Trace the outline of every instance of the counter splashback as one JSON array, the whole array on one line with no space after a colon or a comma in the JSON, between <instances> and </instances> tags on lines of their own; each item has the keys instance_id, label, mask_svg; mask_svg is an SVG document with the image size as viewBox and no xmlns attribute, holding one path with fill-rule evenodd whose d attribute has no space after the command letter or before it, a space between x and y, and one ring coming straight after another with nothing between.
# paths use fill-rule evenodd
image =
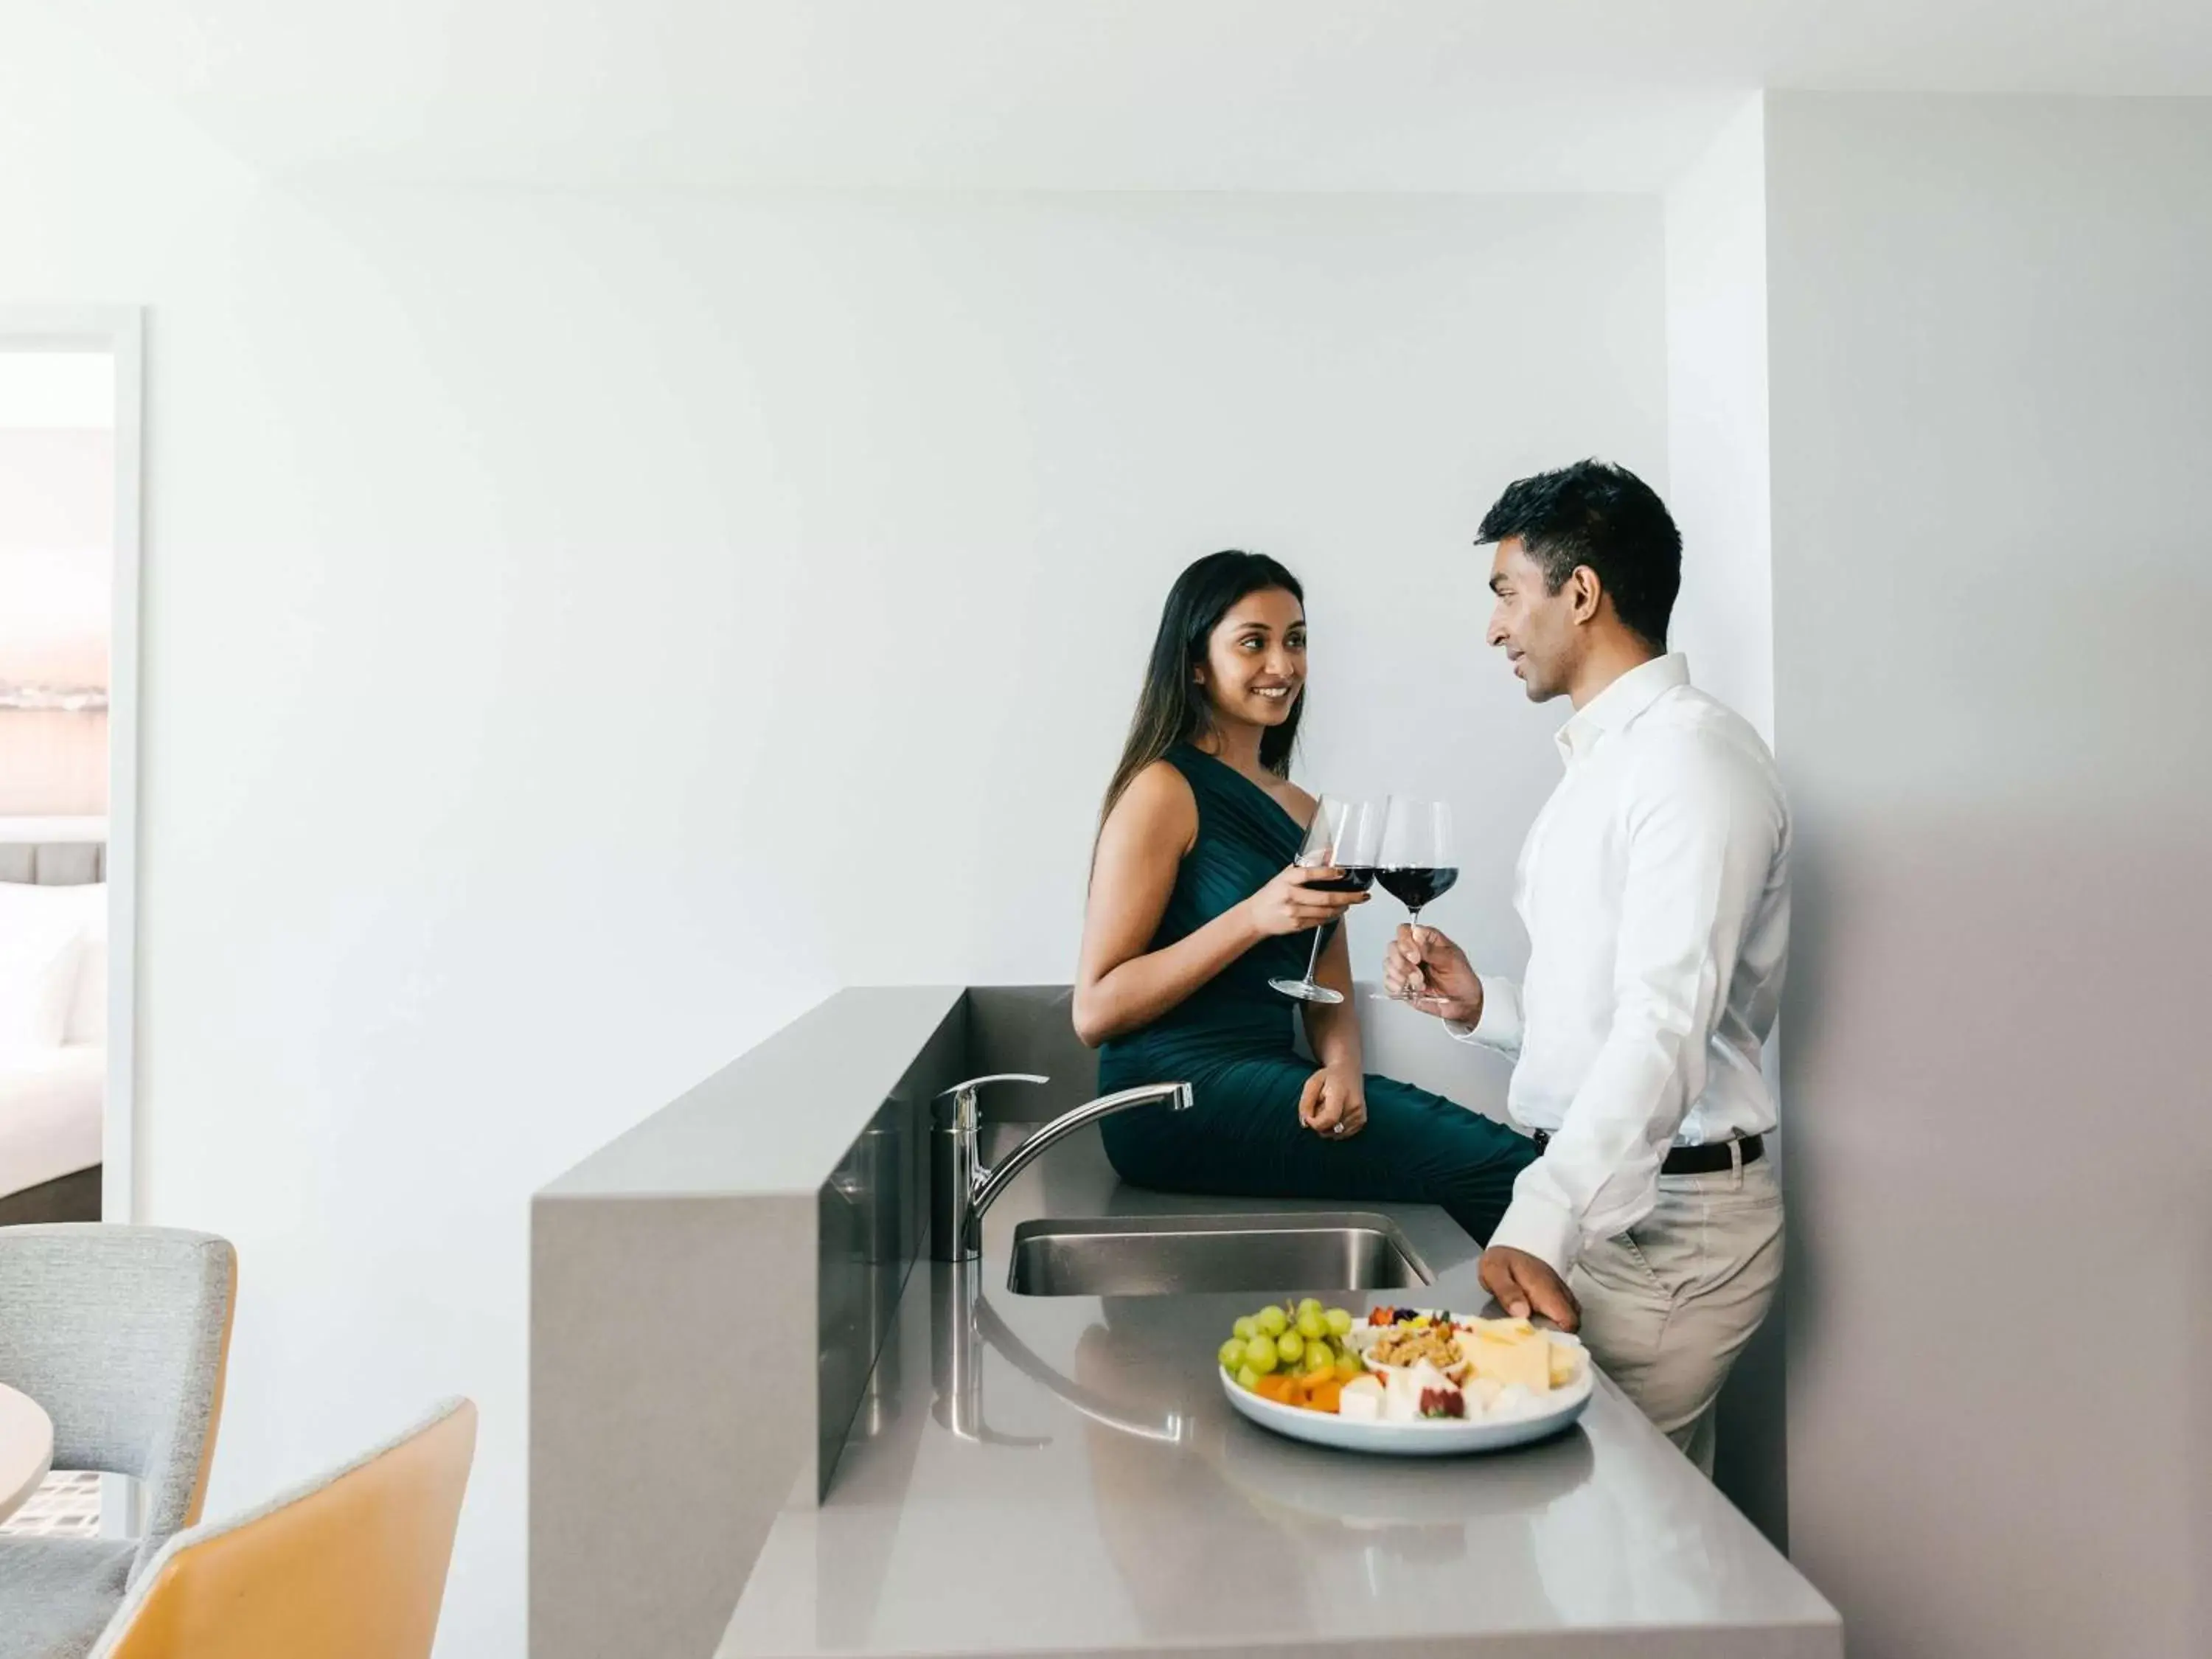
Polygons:
<instances>
[{"instance_id":1,"label":"counter splashback","mask_svg":"<svg viewBox=\"0 0 2212 1659\"><path fill-rule=\"evenodd\" d=\"M711 1652L778 1510L820 1499L855 1419L866 1412L876 1360L915 1261L927 1249L927 1138L933 1097L962 1079L1004 1071L1045 1073L1050 1084L984 1091L986 1119L1041 1121L1092 1097L1096 1060L1073 1036L1067 987L856 987L837 993L536 1194L532 1212L530 1650L534 1659L603 1659L607 1653L688 1655ZM814 1369L763 1362L794 1346L778 1334L814 1329Z\"/></svg>"}]
</instances>

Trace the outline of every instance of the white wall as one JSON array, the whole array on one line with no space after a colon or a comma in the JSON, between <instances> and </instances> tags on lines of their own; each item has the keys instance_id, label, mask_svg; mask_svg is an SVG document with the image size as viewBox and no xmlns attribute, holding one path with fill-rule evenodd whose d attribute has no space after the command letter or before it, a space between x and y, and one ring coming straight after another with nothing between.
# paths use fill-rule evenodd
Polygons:
<instances>
[{"instance_id":1,"label":"white wall","mask_svg":"<svg viewBox=\"0 0 2212 1659\"><path fill-rule=\"evenodd\" d=\"M2212 516L2212 101L1775 95L1767 107L1777 720L1801 835L1784 1071L1791 1234L1789 1486L1792 1553L1844 1613L1854 1653L1893 1659L2042 1659L2212 1653L2205 1575L2212 1477L2212 1080L2202 1036L2212 897L2209 538Z\"/></svg>"},{"instance_id":2,"label":"white wall","mask_svg":"<svg viewBox=\"0 0 2212 1659\"><path fill-rule=\"evenodd\" d=\"M1696 682L1744 715L1774 744L1772 580L1769 459L1765 106L1763 94L1748 97L1702 155L1673 182L1665 197L1669 504L1685 538L1684 580L1670 641L1688 654ZM1716 1482L1779 1547L1787 1547L1785 1370L1786 1309L1778 1304L1735 1364L1720 1405ZM1778 1075L1778 1038L1765 1056L1769 1079ZM1785 1156L1787 1129L1771 1152Z\"/></svg>"},{"instance_id":3,"label":"white wall","mask_svg":"<svg viewBox=\"0 0 2212 1659\"><path fill-rule=\"evenodd\" d=\"M1698 683L1745 716L1773 744L1772 585L1768 443L1764 96L1748 98L1705 154L1673 184L1665 197L1669 504L1686 539L1685 574L1671 642L1689 654Z\"/></svg>"},{"instance_id":4,"label":"white wall","mask_svg":"<svg viewBox=\"0 0 2212 1659\"><path fill-rule=\"evenodd\" d=\"M1485 562L1467 544L1482 507L1510 477L1595 450L1661 477L1665 433L1661 220L1649 199L1042 198L879 200L381 191L262 186L179 134L95 126L62 145L73 109L33 107L47 156L81 156L81 177L26 168L0 179L0 297L149 303L141 1194L147 1219L219 1228L241 1246L242 1297L213 1504L219 1512L347 1452L448 1389L475 1394L486 1417L441 1651L478 1659L520 1650L526 1196L533 1187L842 980L1056 980L1070 969L1091 820L1167 580L1187 558L1228 544L1267 548L1310 579L1316 669L1310 781L1443 790L1461 803L1474 872L1438 920L1488 911L1477 946L1517 958L1503 901L1512 848L1556 769L1550 726L1480 646Z\"/></svg>"}]
</instances>

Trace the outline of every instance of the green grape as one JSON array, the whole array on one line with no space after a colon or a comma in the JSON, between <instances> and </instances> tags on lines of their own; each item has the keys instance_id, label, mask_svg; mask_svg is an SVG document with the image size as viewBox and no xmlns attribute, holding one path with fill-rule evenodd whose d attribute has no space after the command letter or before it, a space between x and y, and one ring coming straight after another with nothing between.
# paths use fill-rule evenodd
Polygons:
<instances>
[{"instance_id":1,"label":"green grape","mask_svg":"<svg viewBox=\"0 0 2212 1659\"><path fill-rule=\"evenodd\" d=\"M1290 1321L1282 1306L1271 1304L1259 1311L1255 1319L1258 1333L1271 1337L1279 1336L1287 1329Z\"/></svg>"},{"instance_id":2,"label":"green grape","mask_svg":"<svg viewBox=\"0 0 2212 1659\"><path fill-rule=\"evenodd\" d=\"M1322 1312L1322 1305L1317 1298L1309 1297L1301 1301L1297 1305L1297 1311L1301 1314L1310 1311L1318 1313Z\"/></svg>"},{"instance_id":3,"label":"green grape","mask_svg":"<svg viewBox=\"0 0 2212 1659\"><path fill-rule=\"evenodd\" d=\"M1362 1360L1355 1354L1346 1352L1338 1357L1335 1368L1340 1376L1346 1381L1350 1381L1362 1373L1364 1369Z\"/></svg>"},{"instance_id":4,"label":"green grape","mask_svg":"<svg viewBox=\"0 0 2212 1659\"><path fill-rule=\"evenodd\" d=\"M1249 1392L1255 1390L1260 1379L1257 1372L1249 1364L1242 1367L1236 1375L1238 1385Z\"/></svg>"},{"instance_id":5,"label":"green grape","mask_svg":"<svg viewBox=\"0 0 2212 1659\"><path fill-rule=\"evenodd\" d=\"M1295 1362L1302 1358L1305 1347L1304 1339L1296 1331L1286 1331L1277 1339L1275 1345L1279 1358L1286 1363Z\"/></svg>"},{"instance_id":6,"label":"green grape","mask_svg":"<svg viewBox=\"0 0 2212 1659\"><path fill-rule=\"evenodd\" d=\"M1218 1353L1218 1362L1224 1369L1233 1372L1243 1365L1247 1346L1245 1341L1232 1338L1223 1344Z\"/></svg>"},{"instance_id":7,"label":"green grape","mask_svg":"<svg viewBox=\"0 0 2212 1659\"><path fill-rule=\"evenodd\" d=\"M1317 1376L1328 1372L1335 1368L1338 1360L1325 1343L1312 1343L1306 1346L1302 1368L1307 1374Z\"/></svg>"},{"instance_id":8,"label":"green grape","mask_svg":"<svg viewBox=\"0 0 2212 1659\"><path fill-rule=\"evenodd\" d=\"M1258 1334L1256 1322L1251 1316L1237 1317L1232 1328L1235 1336L1241 1340L1248 1341Z\"/></svg>"},{"instance_id":9,"label":"green grape","mask_svg":"<svg viewBox=\"0 0 2212 1659\"><path fill-rule=\"evenodd\" d=\"M1262 1375L1271 1373L1277 1368L1279 1358L1275 1341L1264 1336L1255 1336L1246 1346L1245 1361L1249 1368Z\"/></svg>"},{"instance_id":10,"label":"green grape","mask_svg":"<svg viewBox=\"0 0 2212 1659\"><path fill-rule=\"evenodd\" d=\"M1354 1325L1353 1316L1346 1310L1340 1308L1328 1310L1324 1316L1327 1328L1331 1334L1340 1338L1348 1334Z\"/></svg>"},{"instance_id":11,"label":"green grape","mask_svg":"<svg viewBox=\"0 0 2212 1659\"><path fill-rule=\"evenodd\" d=\"M1328 1333L1328 1328L1322 1316L1316 1310L1304 1310L1300 1313L1295 1325L1295 1329L1309 1341L1323 1340Z\"/></svg>"}]
</instances>

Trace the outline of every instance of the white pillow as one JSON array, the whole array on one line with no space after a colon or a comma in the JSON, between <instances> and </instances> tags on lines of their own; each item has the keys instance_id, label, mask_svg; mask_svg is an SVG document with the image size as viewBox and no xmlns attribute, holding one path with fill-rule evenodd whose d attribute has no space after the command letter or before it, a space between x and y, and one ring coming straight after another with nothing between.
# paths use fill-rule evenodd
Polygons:
<instances>
[{"instance_id":1,"label":"white pillow","mask_svg":"<svg viewBox=\"0 0 2212 1659\"><path fill-rule=\"evenodd\" d=\"M61 1046L76 993L76 977L85 932L83 900L68 889L0 882L0 1052L47 1050Z\"/></svg>"},{"instance_id":2,"label":"white pillow","mask_svg":"<svg viewBox=\"0 0 2212 1659\"><path fill-rule=\"evenodd\" d=\"M107 1024L108 915L106 884L84 884L57 890L77 896L82 928L81 953L75 977L75 992L63 1036L65 1043L100 1043L106 1041Z\"/></svg>"}]
</instances>

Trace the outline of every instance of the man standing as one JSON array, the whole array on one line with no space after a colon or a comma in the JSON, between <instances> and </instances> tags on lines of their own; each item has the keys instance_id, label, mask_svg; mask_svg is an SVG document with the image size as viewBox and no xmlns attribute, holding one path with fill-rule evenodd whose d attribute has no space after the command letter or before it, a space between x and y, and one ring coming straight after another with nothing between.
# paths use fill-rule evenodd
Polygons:
<instances>
[{"instance_id":1,"label":"man standing","mask_svg":"<svg viewBox=\"0 0 2212 1659\"><path fill-rule=\"evenodd\" d=\"M1713 1406L1729 1370L1765 1315L1781 1271L1783 1200L1765 1140L1777 1122L1760 1054L1774 1021L1787 949L1790 819L1769 750L1749 723L1689 684L1686 659L1666 651L1667 628L1680 580L1680 535L1656 493L1623 468L1589 461L1512 483L1484 519L1478 541L1495 547L1489 643L1501 647L1534 702L1567 696L1576 711L1557 734L1565 774L1530 830L1516 868L1516 905L1533 947L1524 984L1474 972L1462 950L1436 929L1402 927L1387 956L1386 983L1445 1020L1451 1033L1514 1058L1508 1106L1544 1149L1525 1171L1480 1262L1482 1283L1511 1314L1539 1313L1582 1334L1606 1372L1709 1474L1713 1465Z\"/></svg>"}]
</instances>

